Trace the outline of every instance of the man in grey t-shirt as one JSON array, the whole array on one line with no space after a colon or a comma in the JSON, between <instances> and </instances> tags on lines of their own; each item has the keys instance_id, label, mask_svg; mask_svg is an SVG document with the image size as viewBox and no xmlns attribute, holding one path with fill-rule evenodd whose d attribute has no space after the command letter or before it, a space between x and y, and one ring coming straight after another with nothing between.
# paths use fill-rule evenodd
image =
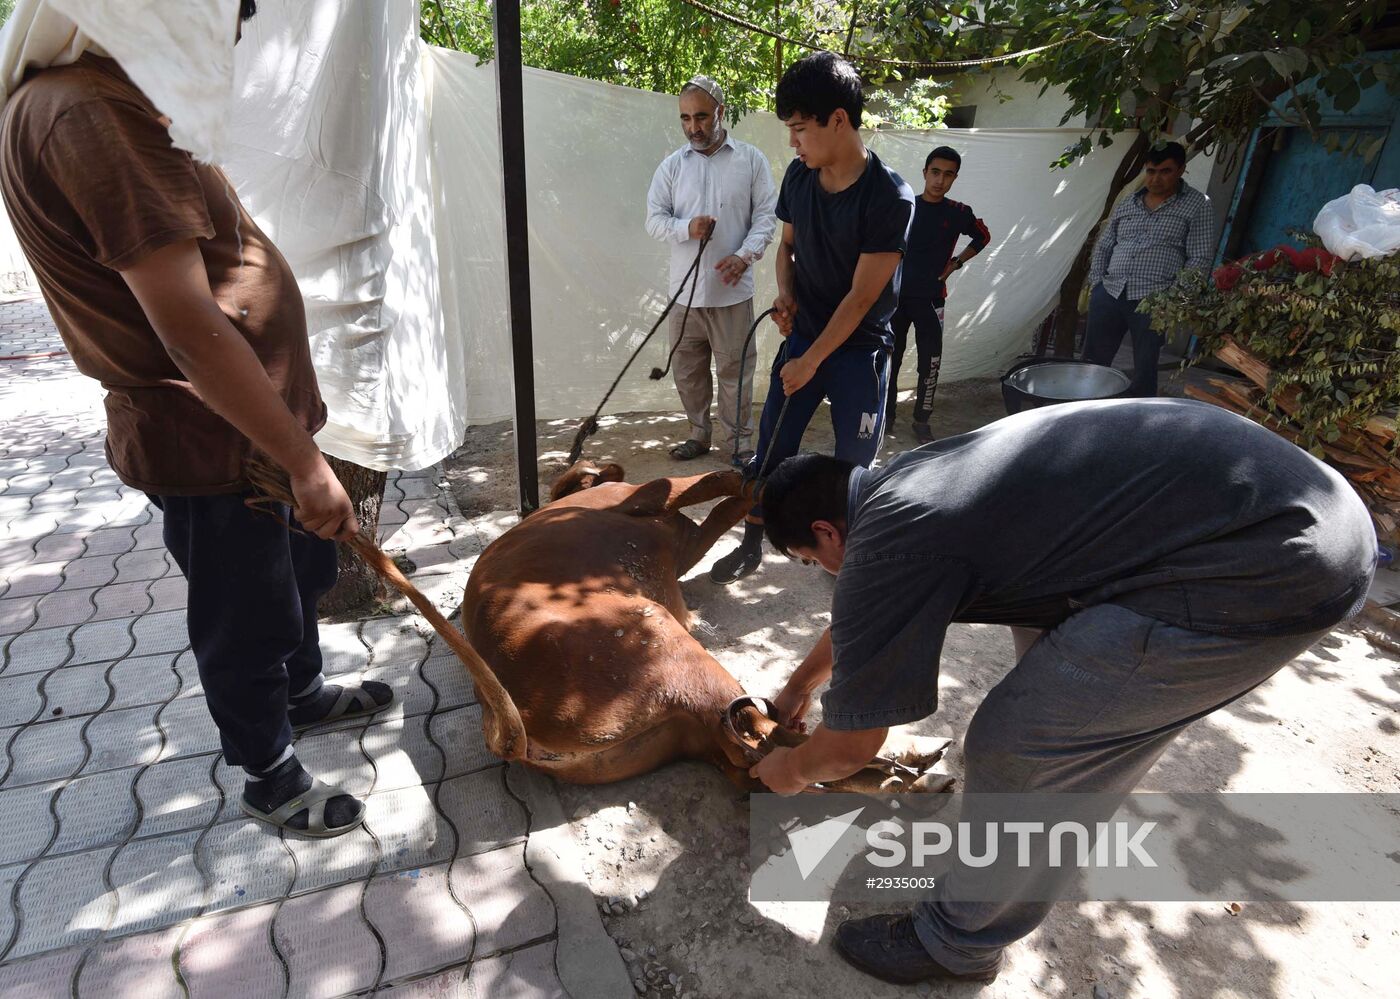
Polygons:
<instances>
[{"instance_id":1,"label":"man in grey t-shirt","mask_svg":"<svg viewBox=\"0 0 1400 999\"><path fill-rule=\"evenodd\" d=\"M780 794L851 775L879 751L889 726L918 721L936 710L939 657L946 629L952 621L1006 624L1017 632L1018 665L984 698L965 735L965 792L1088 792L1110 804L1133 789L1175 736L1191 721L1247 693L1361 607L1375 570L1377 545L1368 511L1342 477L1302 450L1246 419L1202 403L1156 399L1069 404L1030 411L901 455L877 473L821 455L801 455L778 466L762 490L768 539L779 551L819 564L837 576L830 627L775 700L783 723L800 721L816 688L829 679L821 724L802 747L774 750L752 772ZM974 903L958 900L940 878L939 892L912 912L847 921L837 930L836 947L855 966L890 981L994 979L1005 943L1030 933L1047 915L1050 902Z\"/></svg>"}]
</instances>

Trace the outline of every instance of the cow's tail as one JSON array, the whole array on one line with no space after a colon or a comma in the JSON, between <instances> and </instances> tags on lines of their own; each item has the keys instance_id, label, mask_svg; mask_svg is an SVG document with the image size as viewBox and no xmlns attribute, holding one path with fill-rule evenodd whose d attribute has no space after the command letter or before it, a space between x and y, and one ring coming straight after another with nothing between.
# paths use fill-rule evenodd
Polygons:
<instances>
[{"instance_id":1,"label":"cow's tail","mask_svg":"<svg viewBox=\"0 0 1400 999\"><path fill-rule=\"evenodd\" d=\"M522 719L512 699L487 663L483 660L460 630L452 625L422 593L405 577L396 564L372 541L357 533L348 543L372 568L408 598L467 667L484 710L485 740L490 752L505 760L523 759L526 752L527 740Z\"/></svg>"}]
</instances>

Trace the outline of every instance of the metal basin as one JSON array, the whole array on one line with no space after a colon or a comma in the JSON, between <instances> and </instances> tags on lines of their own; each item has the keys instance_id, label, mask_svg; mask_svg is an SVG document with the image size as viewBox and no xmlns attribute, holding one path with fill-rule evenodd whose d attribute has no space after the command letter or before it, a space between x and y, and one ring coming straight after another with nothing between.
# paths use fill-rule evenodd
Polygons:
<instances>
[{"instance_id":1,"label":"metal basin","mask_svg":"<svg viewBox=\"0 0 1400 999\"><path fill-rule=\"evenodd\" d=\"M1012 368L1002 379L1003 398L1008 413L1064 402L1116 398L1126 394L1131 384L1127 374L1109 367L1070 359L1056 359L1043 361L1032 360Z\"/></svg>"}]
</instances>

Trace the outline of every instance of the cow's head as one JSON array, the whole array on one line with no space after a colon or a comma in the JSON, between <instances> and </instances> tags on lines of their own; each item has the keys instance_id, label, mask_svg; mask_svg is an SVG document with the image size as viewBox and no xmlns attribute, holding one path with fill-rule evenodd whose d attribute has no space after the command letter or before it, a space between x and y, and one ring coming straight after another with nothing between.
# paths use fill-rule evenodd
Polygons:
<instances>
[{"instance_id":1,"label":"cow's head","mask_svg":"<svg viewBox=\"0 0 1400 999\"><path fill-rule=\"evenodd\" d=\"M580 461L575 463L555 480L551 486L550 499L554 501L605 482L620 482L624 480L624 469L615 462L600 466L588 461Z\"/></svg>"}]
</instances>

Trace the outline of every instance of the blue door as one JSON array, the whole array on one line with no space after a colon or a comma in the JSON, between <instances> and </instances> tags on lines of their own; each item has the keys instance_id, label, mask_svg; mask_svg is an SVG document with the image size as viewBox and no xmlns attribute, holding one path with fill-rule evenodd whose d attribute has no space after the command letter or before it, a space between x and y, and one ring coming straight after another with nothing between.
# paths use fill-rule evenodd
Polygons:
<instances>
[{"instance_id":1,"label":"blue door","mask_svg":"<svg viewBox=\"0 0 1400 999\"><path fill-rule=\"evenodd\" d=\"M1400 177L1392 177L1390 183L1377 185L1376 176L1381 157L1377 152L1369 159L1352 152L1329 151L1327 141L1330 133L1340 145L1355 139L1353 148L1365 150L1379 141L1385 146L1390 130L1388 125L1339 125L1321 128L1316 139L1304 129L1296 127L1278 129L1272 141L1265 139L1271 145L1255 204L1239 251L1241 255L1296 241L1290 237L1288 229L1311 230L1312 223L1322 205L1349 192L1356 184L1389 187L1400 181Z\"/></svg>"}]
</instances>

